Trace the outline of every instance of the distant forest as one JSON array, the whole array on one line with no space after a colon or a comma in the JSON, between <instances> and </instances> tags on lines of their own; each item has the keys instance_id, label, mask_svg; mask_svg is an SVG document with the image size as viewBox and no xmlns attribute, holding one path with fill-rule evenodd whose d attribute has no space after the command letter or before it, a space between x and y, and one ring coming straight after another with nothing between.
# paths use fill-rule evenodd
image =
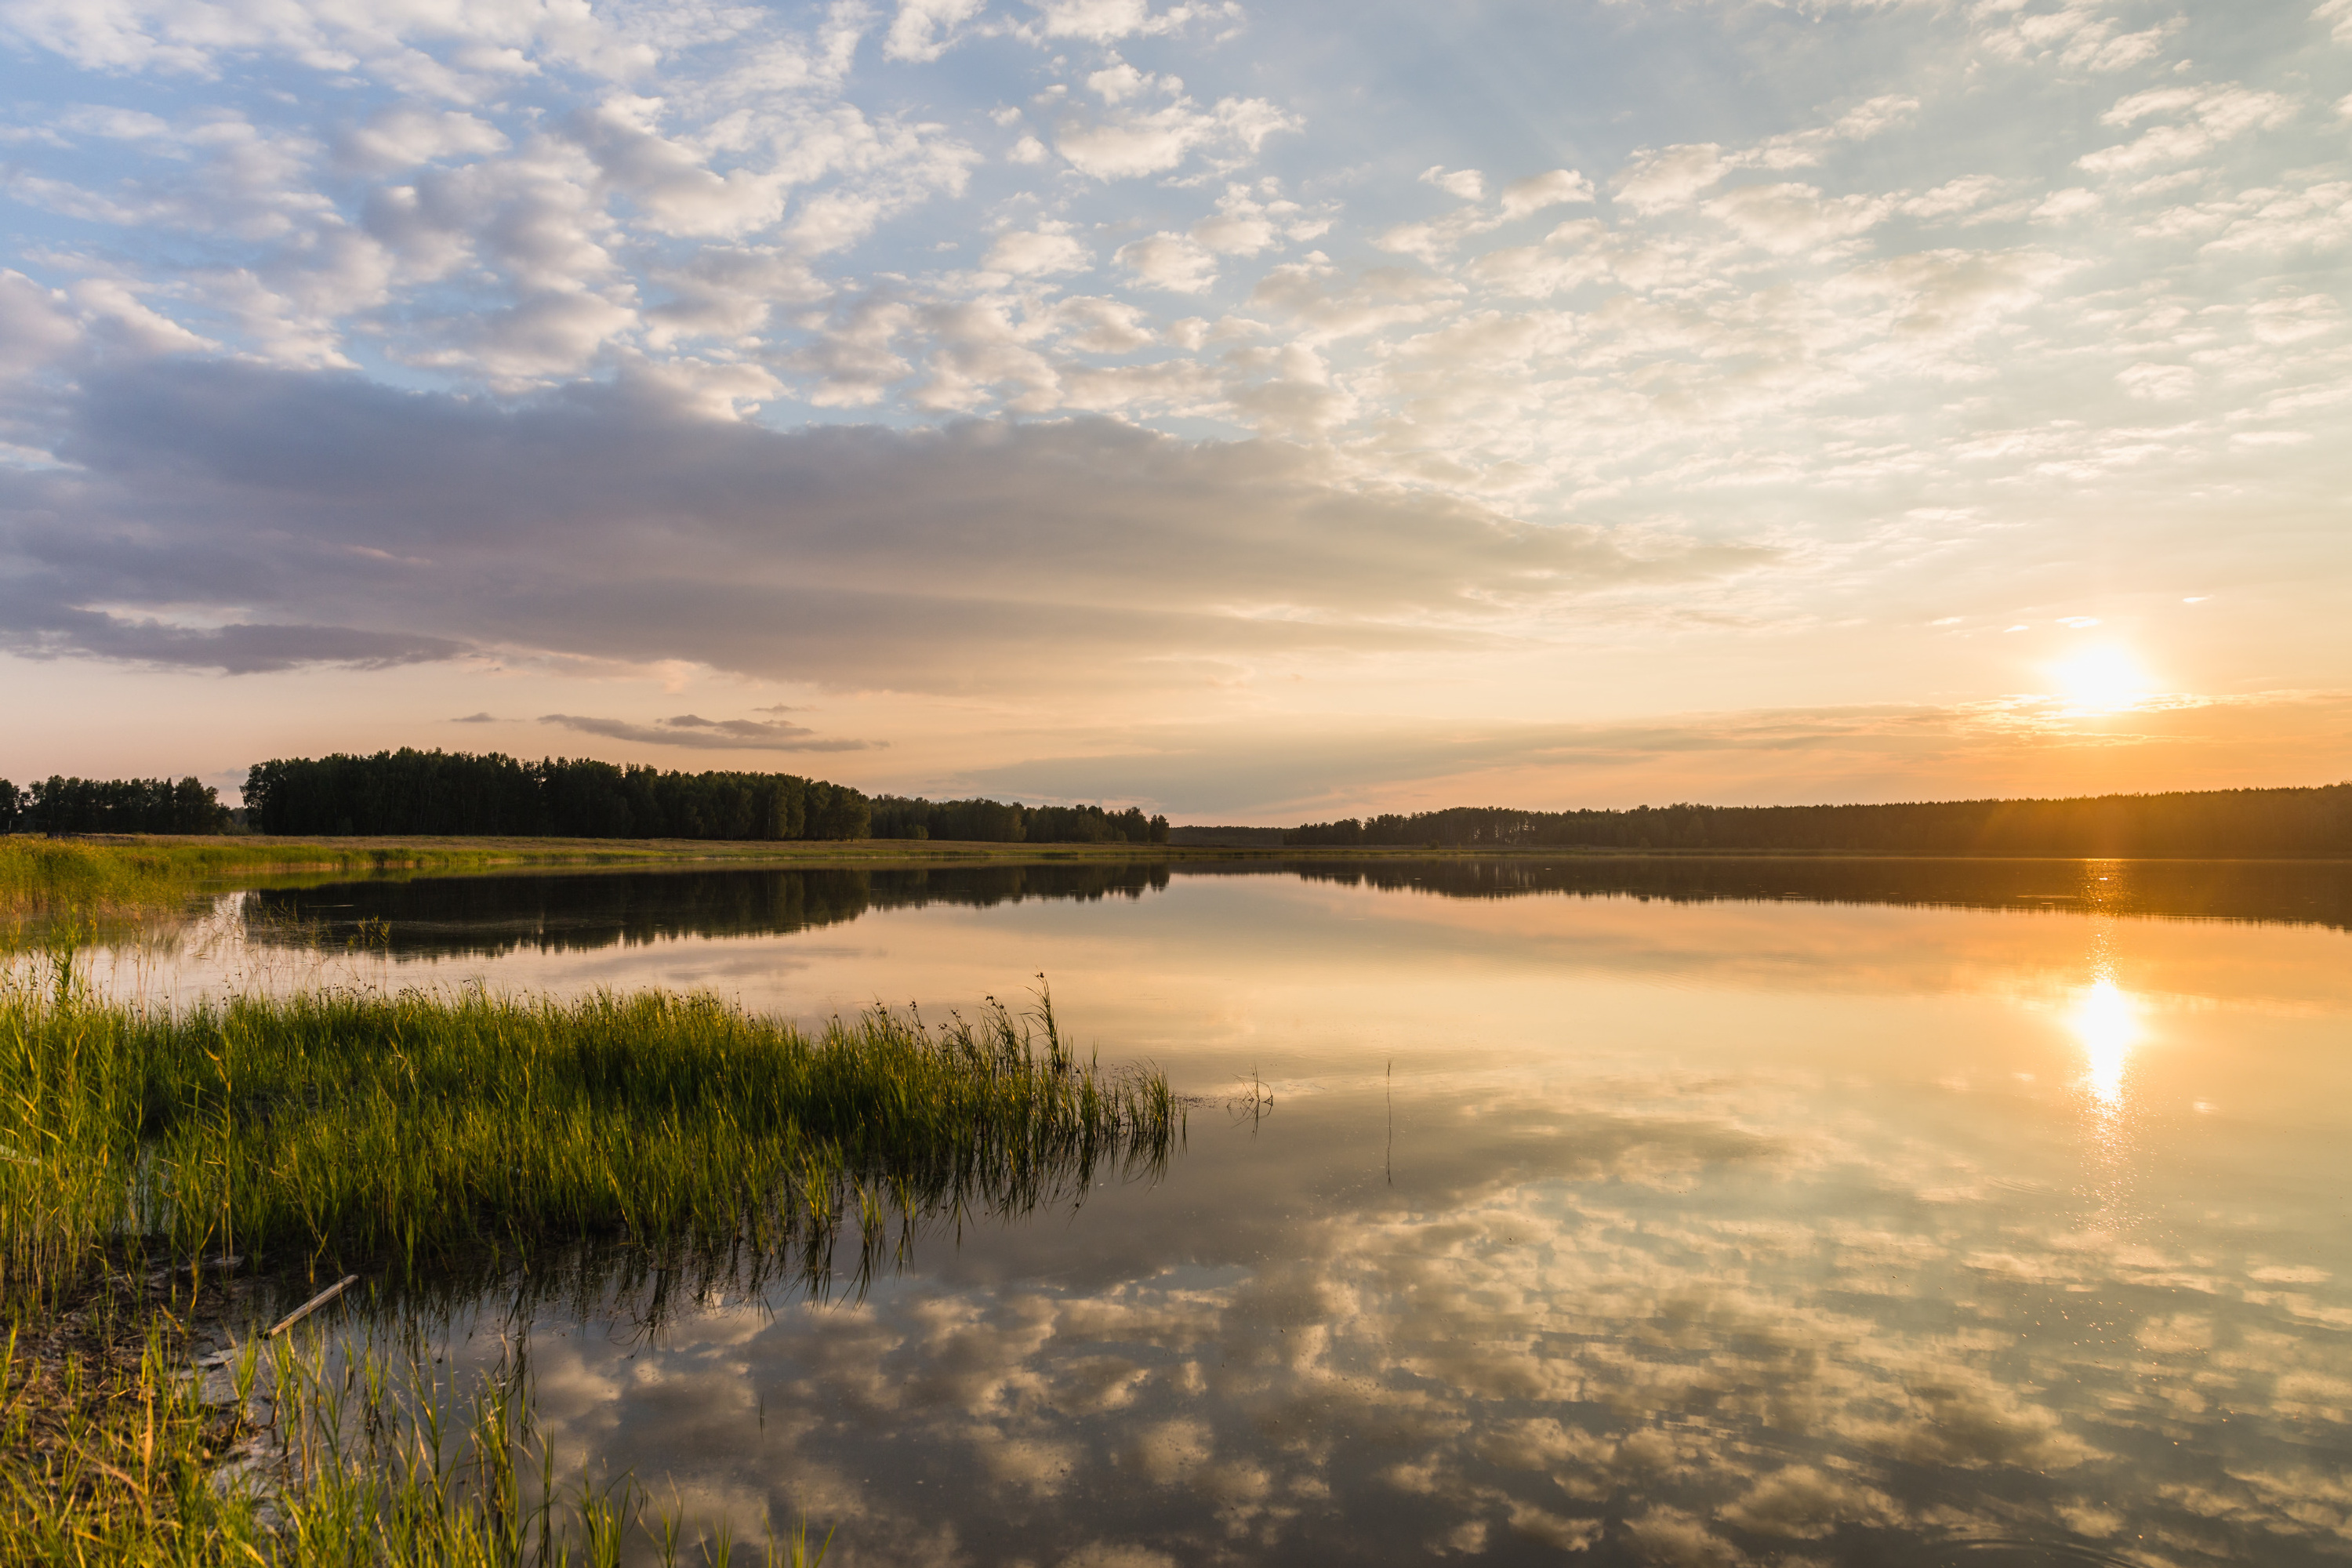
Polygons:
<instances>
[{"instance_id":1,"label":"distant forest","mask_svg":"<svg viewBox=\"0 0 2352 1568\"><path fill-rule=\"evenodd\" d=\"M981 799L933 802L924 798L881 795L872 800L872 837L986 842L1167 844L1170 840L1170 825L1164 815L1147 817L1138 807L1113 814L1097 805L1034 806Z\"/></svg>"},{"instance_id":2,"label":"distant forest","mask_svg":"<svg viewBox=\"0 0 2352 1568\"><path fill-rule=\"evenodd\" d=\"M247 826L260 834L308 836L531 836L755 840L858 839L870 834L869 804L862 794L848 787L782 773L670 772L585 760L546 760L531 764L500 753L471 754L404 749L365 756L338 754L318 759L273 760L252 767L244 789Z\"/></svg>"},{"instance_id":3,"label":"distant forest","mask_svg":"<svg viewBox=\"0 0 2352 1568\"><path fill-rule=\"evenodd\" d=\"M1695 805L1553 812L1468 807L1306 824L1295 828L1180 826L1139 810L865 795L848 786L782 773L673 772L587 761L406 750L272 761L250 769L240 818L249 831L287 836L529 836L755 840L923 839L1000 843L1086 843L1235 847L1328 847L1787 852L1833 851L1900 855L2136 858L2352 857L2352 785L1911 804L1750 807ZM103 781L55 777L22 789L0 779L0 832L209 834L230 830L231 814L196 778Z\"/></svg>"},{"instance_id":4,"label":"distant forest","mask_svg":"<svg viewBox=\"0 0 2352 1568\"><path fill-rule=\"evenodd\" d=\"M20 788L9 781L0 779L0 832L195 834L226 832L231 823L231 811L218 802L217 790L191 776L175 782L163 779L95 780L56 776Z\"/></svg>"},{"instance_id":5,"label":"distant forest","mask_svg":"<svg viewBox=\"0 0 2352 1568\"><path fill-rule=\"evenodd\" d=\"M1747 807L1693 805L1553 813L1469 807L1304 825L1283 834L1286 846L1403 846L1778 851L1825 850L1962 856L2148 857L2352 856L2352 784L2317 787L1914 804Z\"/></svg>"}]
</instances>

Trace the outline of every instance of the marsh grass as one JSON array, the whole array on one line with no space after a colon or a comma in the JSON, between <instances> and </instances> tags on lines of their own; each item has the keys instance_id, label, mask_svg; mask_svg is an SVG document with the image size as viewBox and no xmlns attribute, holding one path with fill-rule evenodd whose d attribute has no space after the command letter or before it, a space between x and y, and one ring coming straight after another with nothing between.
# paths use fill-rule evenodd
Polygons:
<instances>
[{"instance_id":1,"label":"marsh grass","mask_svg":"<svg viewBox=\"0 0 2352 1568\"><path fill-rule=\"evenodd\" d=\"M209 1405L185 1373L202 1323L222 1321L221 1301L293 1294L350 1268L367 1277L356 1299L416 1314L497 1279L521 1302L640 1291L657 1318L674 1295L753 1289L789 1273L819 1289L866 1279L921 1229L1081 1200L1101 1173L1156 1173L1181 1136L1184 1108L1157 1072L1108 1072L1069 1048L1043 987L1024 1015L995 1004L940 1026L881 1006L813 1034L706 996L649 992L561 1001L457 992L339 990L146 1007L93 997L79 979L72 943L56 941L0 984L0 1310L10 1333L0 1366L0 1462L8 1493L0 1563L611 1563L625 1540L676 1554L682 1530L625 1480L560 1498L543 1444L531 1479L527 1387L478 1390L462 1408L409 1357L410 1397L385 1400L386 1363L344 1356L340 1382L287 1347L321 1331L325 1314L265 1352L247 1329L233 1397ZM222 1455L259 1442L261 1492L216 1486ZM771 1538L751 1555L799 1563L808 1544ZM716 1563L734 1549L715 1534L696 1550Z\"/></svg>"},{"instance_id":2,"label":"marsh grass","mask_svg":"<svg viewBox=\"0 0 2352 1568\"><path fill-rule=\"evenodd\" d=\"M320 840L258 837L96 836L56 839L22 834L0 836L0 921L23 922L73 910L114 919L174 911L201 891L230 885L300 885L358 876L463 875L529 867L585 869L694 864L926 864L998 860L1170 858L1166 846L918 843L913 841L640 840L509 837L387 837Z\"/></svg>"},{"instance_id":3,"label":"marsh grass","mask_svg":"<svg viewBox=\"0 0 2352 1568\"><path fill-rule=\"evenodd\" d=\"M461 1385L439 1373L421 1347L338 1357L321 1337L244 1342L207 1375L185 1372L165 1312L151 1314L130 1356L73 1357L54 1367L22 1354L12 1333L0 1352L0 1564L280 1564L287 1568L604 1568L624 1558L719 1566L746 1557L769 1568L818 1568L831 1537L811 1549L806 1521L782 1534L766 1520L761 1538L737 1548L729 1521L696 1524L629 1477L559 1479L557 1457L534 1425L528 1371L515 1363Z\"/></svg>"},{"instance_id":4,"label":"marsh grass","mask_svg":"<svg viewBox=\"0 0 2352 1568\"><path fill-rule=\"evenodd\" d=\"M1090 1184L1097 1165L1150 1166L1165 1158L1183 1111L1158 1073L1109 1073L1069 1050L1042 990L1036 1013L1017 1016L998 1003L941 1026L880 1007L813 1035L708 996L650 992L562 1001L460 993L340 991L143 1008L89 999L55 964L47 977L24 972L0 1000L0 1305L16 1311L67 1302L126 1244L180 1259L259 1253L278 1269L362 1269L403 1279L473 1257L521 1259L551 1244L618 1237L649 1247L824 1260L845 1224L869 1247L922 1215L1022 1209Z\"/></svg>"}]
</instances>

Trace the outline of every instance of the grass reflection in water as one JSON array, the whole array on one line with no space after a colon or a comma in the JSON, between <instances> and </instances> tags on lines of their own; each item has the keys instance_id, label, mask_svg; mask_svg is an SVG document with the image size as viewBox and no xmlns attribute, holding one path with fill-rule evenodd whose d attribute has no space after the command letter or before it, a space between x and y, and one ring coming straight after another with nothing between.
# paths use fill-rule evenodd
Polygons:
<instances>
[{"instance_id":1,"label":"grass reflection in water","mask_svg":"<svg viewBox=\"0 0 2352 1568\"><path fill-rule=\"evenodd\" d=\"M0 1558L230 1560L257 1540L289 1561L515 1561L524 1549L514 1461L530 1430L515 1389L463 1402L418 1357L352 1363L370 1394L352 1404L320 1363L242 1348L222 1373L239 1384L223 1416L175 1374L194 1309L220 1316L219 1259L330 1279L351 1268L425 1300L518 1271L592 1289L616 1239L634 1271L740 1288L795 1270L821 1288L834 1277L837 1238L855 1235L859 1284L921 1226L1078 1200L1101 1173L1156 1173L1181 1131L1183 1109L1161 1075L1079 1061L1061 1037L1045 991L1027 1016L995 1004L941 1026L880 1007L813 1035L706 996L647 991L572 1001L352 990L143 1010L83 997L62 964L44 983L15 984L0 1006L0 1300L26 1338L0 1370L0 1447L18 1522L0 1531ZM241 1438L250 1384L268 1366L280 1483L276 1529L247 1507L221 1505L199 1478L207 1459ZM583 1494L553 1527L541 1489L537 1526L602 1557L619 1504Z\"/></svg>"}]
</instances>

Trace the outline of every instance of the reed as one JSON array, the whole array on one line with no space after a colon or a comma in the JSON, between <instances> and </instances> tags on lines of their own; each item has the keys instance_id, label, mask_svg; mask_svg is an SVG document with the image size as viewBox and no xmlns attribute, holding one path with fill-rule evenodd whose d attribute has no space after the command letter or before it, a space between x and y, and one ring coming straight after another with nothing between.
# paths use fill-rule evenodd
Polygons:
<instances>
[{"instance_id":1,"label":"reed","mask_svg":"<svg viewBox=\"0 0 2352 1568\"><path fill-rule=\"evenodd\" d=\"M204 1002L180 1011L140 1008L79 996L68 973L23 973L0 999L0 1305L19 1313L68 1301L127 1243L187 1260L236 1252L307 1269L357 1268L408 1278L486 1249L505 1258L593 1237L772 1255L824 1244L845 1219L870 1239L894 1216L1022 1208L1088 1184L1097 1163L1163 1160L1183 1113L1162 1076L1079 1062L1062 1037L1047 995L1024 1017L997 1004L942 1026L880 1007L813 1035L708 996L650 992L562 1001L486 994L348 991Z\"/></svg>"},{"instance_id":2,"label":"reed","mask_svg":"<svg viewBox=\"0 0 2352 1568\"><path fill-rule=\"evenodd\" d=\"M74 1358L56 1368L20 1354L15 1333L0 1343L0 1563L79 1568L97 1563L160 1568L267 1564L283 1568L604 1568L629 1555L719 1567L744 1557L767 1568L819 1568L831 1537L811 1548L806 1522L738 1550L728 1521L696 1522L659 1507L634 1477L559 1479L558 1458L535 1426L527 1372L516 1365L462 1384L443 1376L418 1348L402 1357L373 1347L341 1356L318 1335L267 1342L250 1338L209 1378L188 1374L170 1312L152 1313L126 1357Z\"/></svg>"},{"instance_id":3,"label":"reed","mask_svg":"<svg viewBox=\"0 0 2352 1568\"><path fill-rule=\"evenodd\" d=\"M366 1299L404 1290L410 1308L489 1269L528 1296L654 1279L652 1312L673 1282L757 1283L788 1268L829 1281L836 1237L855 1237L860 1279L921 1222L1014 1213L1087 1192L1102 1170L1156 1171L1181 1133L1184 1109L1158 1072L1108 1072L1068 1047L1042 984L1029 1014L996 1004L941 1026L881 1007L811 1033L707 996L650 992L577 999L347 990L147 1009L90 996L76 980L71 943L57 942L0 980L0 1563L442 1564L614 1563L625 1540L674 1560L682 1531L625 1481L561 1495L544 1444L531 1470L528 1387L514 1382L457 1401L411 1356L408 1397L384 1398L402 1380L362 1352L330 1377L319 1318L266 1349L249 1330L233 1363L234 1396L207 1403L186 1367L205 1300L222 1301L222 1268L296 1282L364 1269ZM773 1566L813 1563L804 1533L750 1551ZM224 1486L221 1457L258 1443L265 1462ZM734 1550L720 1529L688 1554L719 1564Z\"/></svg>"}]
</instances>

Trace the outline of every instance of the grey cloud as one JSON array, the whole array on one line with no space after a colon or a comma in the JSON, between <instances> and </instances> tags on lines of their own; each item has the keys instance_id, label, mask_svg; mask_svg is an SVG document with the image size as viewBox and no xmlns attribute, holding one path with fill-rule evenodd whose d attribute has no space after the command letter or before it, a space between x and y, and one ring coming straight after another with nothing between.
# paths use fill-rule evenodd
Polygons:
<instances>
[{"instance_id":1,"label":"grey cloud","mask_svg":"<svg viewBox=\"0 0 2352 1568\"><path fill-rule=\"evenodd\" d=\"M35 567L9 622L86 652L124 658L121 635L70 616L89 605L253 606L286 622L354 628L311 657L352 662L445 657L482 645L623 660L685 659L765 678L925 690L1133 680L1171 657L1491 647L1514 621L1597 589L1719 575L1770 558L1758 549L1672 545L1638 556L1591 526L1534 527L1454 498L1351 488L1328 457L1281 442L1192 443L1100 419L1029 426L971 422L933 431L834 426L791 433L682 417L641 386L572 389L520 406L390 389L354 376L189 361L87 376L54 447L78 468L0 477L0 550ZM278 668L307 657L290 644L275 660L212 658L222 668Z\"/></svg>"},{"instance_id":2,"label":"grey cloud","mask_svg":"<svg viewBox=\"0 0 2352 1568\"><path fill-rule=\"evenodd\" d=\"M214 668L235 674L268 672L317 664L371 669L455 658L469 651L466 643L449 638L332 625L236 622L214 627L187 627L56 604L29 603L22 590L0 599L0 648L33 658L81 654L140 664Z\"/></svg>"},{"instance_id":3,"label":"grey cloud","mask_svg":"<svg viewBox=\"0 0 2352 1568\"><path fill-rule=\"evenodd\" d=\"M448 721L457 723L486 723L497 721L494 716L485 710Z\"/></svg>"},{"instance_id":4,"label":"grey cloud","mask_svg":"<svg viewBox=\"0 0 2352 1568\"><path fill-rule=\"evenodd\" d=\"M717 750L840 752L873 749L878 742L849 738L821 738L803 726L747 721L710 721L691 714L665 720L650 726L619 720L565 714L541 715L540 721L597 736L641 743Z\"/></svg>"}]
</instances>

